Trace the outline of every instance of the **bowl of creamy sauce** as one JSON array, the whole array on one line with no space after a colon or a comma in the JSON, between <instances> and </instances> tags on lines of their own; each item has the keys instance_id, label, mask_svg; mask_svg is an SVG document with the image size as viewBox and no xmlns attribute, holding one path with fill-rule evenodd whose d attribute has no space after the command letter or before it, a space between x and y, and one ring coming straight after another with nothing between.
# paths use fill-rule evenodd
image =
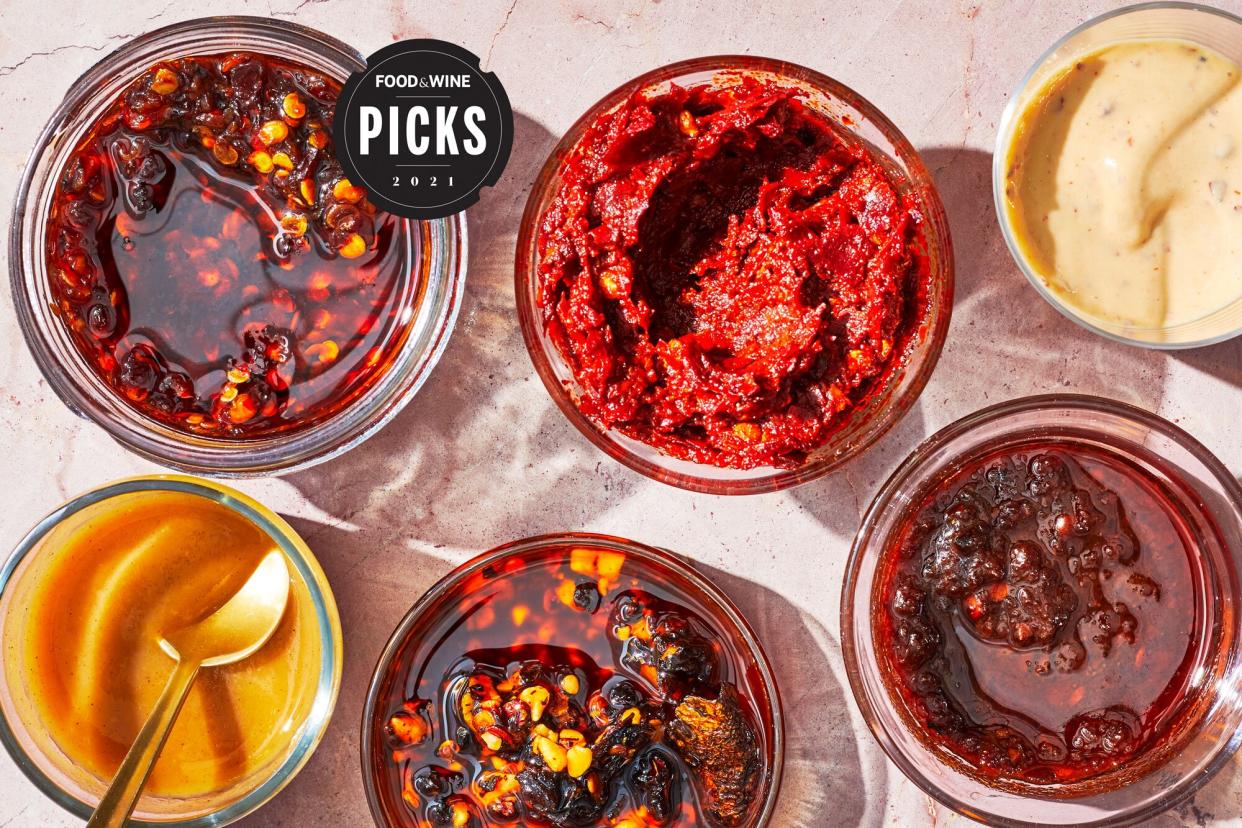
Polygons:
<instances>
[{"instance_id":1,"label":"bowl of creamy sauce","mask_svg":"<svg viewBox=\"0 0 1242 828\"><path fill-rule=\"evenodd\" d=\"M135 824L212 828L233 822L264 804L304 766L323 735L339 689L341 673L340 619L328 583L310 548L284 520L244 494L210 481L176 475L158 475L117 481L72 499L34 527L0 568L0 742L40 790L78 817L88 817L120 766L176 665L159 644L160 637L210 616L241 587L258 562L274 549L284 555L291 577L290 597L276 631L254 654L233 664L204 669L191 689L148 778L133 817Z\"/></svg>"},{"instance_id":2,"label":"bowl of creamy sauce","mask_svg":"<svg viewBox=\"0 0 1242 828\"><path fill-rule=\"evenodd\" d=\"M1000 223L1013 256L1041 294L1066 315L1094 331L1133 344L1159 348L1196 347L1242 334L1242 67L1242 20L1210 8L1176 4L1132 7L1092 20L1056 44L1028 75L1004 112L994 162L994 189Z\"/></svg>"}]
</instances>

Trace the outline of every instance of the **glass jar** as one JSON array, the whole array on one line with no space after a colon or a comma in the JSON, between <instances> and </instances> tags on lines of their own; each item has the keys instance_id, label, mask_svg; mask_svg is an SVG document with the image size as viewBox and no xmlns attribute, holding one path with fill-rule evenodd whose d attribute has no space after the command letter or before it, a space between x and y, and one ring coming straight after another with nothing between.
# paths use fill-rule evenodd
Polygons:
<instances>
[{"instance_id":1,"label":"glass jar","mask_svg":"<svg viewBox=\"0 0 1242 828\"><path fill-rule=\"evenodd\" d=\"M62 542L94 517L146 492L174 492L202 497L233 511L265 534L288 561L294 594L307 597L314 623L319 670L307 680L309 702L303 715L289 718L284 745L265 765L255 768L226 788L192 798L143 796L129 824L137 826L176 826L206 828L228 824L256 810L283 789L305 765L324 735L339 692L342 666L342 639L338 611L329 583L309 547L284 519L243 493L210 481L173 474L119 480L74 498L41 520L18 544L0 571L0 631L4 646L0 675L0 740L15 763L43 794L79 818L88 819L109 784L66 754L50 735L50 729L39 720L39 706L28 685L21 645L28 598L55 559Z\"/></svg>"},{"instance_id":2,"label":"glass jar","mask_svg":"<svg viewBox=\"0 0 1242 828\"><path fill-rule=\"evenodd\" d=\"M404 341L381 377L342 410L322 422L265 436L229 440L180 431L140 413L109 386L79 352L53 305L44 243L48 217L62 168L96 120L142 72L158 61L246 50L306 66L341 82L366 64L358 51L325 34L293 23L255 17L214 17L184 21L135 38L97 63L74 84L39 137L24 170L12 216L9 254L11 285L20 326L36 362L50 386L72 411L96 423L128 449L169 467L231 478L283 472L320 463L362 442L394 417L418 391L444 350L460 305L466 262L466 224L460 215L436 221L401 220L417 271L410 274L405 303L408 320Z\"/></svg>"},{"instance_id":3,"label":"glass jar","mask_svg":"<svg viewBox=\"0 0 1242 828\"><path fill-rule=\"evenodd\" d=\"M1019 399L979 411L943 429L920 445L898 468L871 502L851 551L842 592L842 648L851 689L874 736L899 770L944 806L986 824L1004 826L1051 825L1124 825L1146 819L1185 800L1227 762L1242 740L1242 649L1242 487L1225 466L1188 434L1167 421L1139 409L1106 399L1074 395L1050 395ZM882 566L917 510L944 487L945 482L983 459L1050 444L1079 447L1087 454L1106 456L1151 480L1170 498L1169 509L1183 521L1197 557L1192 563L1197 632L1188 643L1193 664L1184 707L1187 716L1167 738L1172 740L1142 753L1103 775L1068 785L991 786L956 765L966 761L930 746L888 670L888 660L875 636L875 619L886 613Z\"/></svg>"},{"instance_id":4,"label":"glass jar","mask_svg":"<svg viewBox=\"0 0 1242 828\"><path fill-rule=\"evenodd\" d=\"M596 103L568 130L550 154L533 187L523 215L516 249L515 286L520 322L530 358L549 393L569 421L596 447L634 470L656 480L693 491L715 494L755 494L788 488L821 477L872 445L908 411L926 384L939 357L950 320L953 301L953 253L946 215L931 177L915 149L890 120L854 90L826 76L796 64L750 56L715 56L688 60L661 67L623 84ZM798 467L786 469L764 467L747 470L722 468L675 458L613 429L605 429L580 411L576 401L582 393L569 366L545 331L539 301L539 252L537 245L540 219L560 188L560 166L593 122L640 91L663 93L673 84L684 87L709 83L722 73L751 75L805 92L805 103L828 117L848 144L860 142L892 172L895 180L912 197L922 217L923 251L930 273L928 297L905 353L884 376L881 388Z\"/></svg>"},{"instance_id":5,"label":"glass jar","mask_svg":"<svg viewBox=\"0 0 1242 828\"><path fill-rule=\"evenodd\" d=\"M1090 331L1119 342L1157 349L1178 349L1202 347L1242 334L1242 298L1194 321L1160 328L1147 329L1097 317L1071 305L1048 285L1056 273L1041 273L1029 259L1015 229L1017 219L1005 193L1010 158L1027 108L1054 76L1082 57L1118 42L1148 39L1180 39L1204 46L1242 65L1242 18L1208 6L1179 2L1148 2L1113 10L1085 22L1054 43L1021 79L1002 113L993 154L992 177L994 204L1001 231L1012 257L1035 290L1061 314Z\"/></svg>"},{"instance_id":6,"label":"glass jar","mask_svg":"<svg viewBox=\"0 0 1242 828\"><path fill-rule=\"evenodd\" d=\"M431 692L439 701L439 668L450 662L460 662L457 652L439 653L440 645L458 630L471 629L470 635L478 639L496 630L488 644L478 643L471 647L533 646L550 652L564 652L572 645L585 661L591 659L583 652L600 643L558 639L554 619L538 598L557 603L556 596L532 596L514 587L516 580L532 572L546 573L552 584L552 569L584 551L624 556L623 561L609 576L616 583L633 577L660 596L691 609L719 638L715 645L730 656L722 659L720 679L735 683L740 697L759 719L753 723L761 761L760 788L745 828L763 828L774 816L782 775L784 752L784 725L779 693L772 668L756 636L728 596L681 559L667 551L620 538L587 533L566 533L539 536L507 543L466 562L441 579L416 602L397 627L379 659L369 688L362 720L361 749L363 780L373 817L378 825L407 825L413 812L401 792L404 776L395 763L388 727L395 710L416 710L436 723L425 737L428 744L440 744L434 730L452 720L450 711L439 710L435 701L422 705ZM598 666L610 674L614 665L597 659ZM409 704L411 694L419 694L420 702ZM543 631L546 624L554 627L547 636ZM577 656L565 656L578 665Z\"/></svg>"}]
</instances>

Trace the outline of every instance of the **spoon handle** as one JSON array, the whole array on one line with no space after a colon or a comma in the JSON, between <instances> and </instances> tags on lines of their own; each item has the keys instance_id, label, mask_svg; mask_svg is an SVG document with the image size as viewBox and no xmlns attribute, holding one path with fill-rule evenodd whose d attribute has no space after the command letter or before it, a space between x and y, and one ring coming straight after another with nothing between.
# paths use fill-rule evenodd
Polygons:
<instances>
[{"instance_id":1,"label":"spoon handle","mask_svg":"<svg viewBox=\"0 0 1242 828\"><path fill-rule=\"evenodd\" d=\"M176 668L117 772L111 784L87 824L87 828L122 828L132 812L201 666L199 661L182 658Z\"/></svg>"}]
</instances>

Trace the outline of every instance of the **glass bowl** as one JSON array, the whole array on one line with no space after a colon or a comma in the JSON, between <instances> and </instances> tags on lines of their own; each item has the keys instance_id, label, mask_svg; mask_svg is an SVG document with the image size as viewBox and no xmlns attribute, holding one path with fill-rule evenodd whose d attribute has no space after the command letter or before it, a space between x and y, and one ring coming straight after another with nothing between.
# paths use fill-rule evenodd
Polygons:
<instances>
[{"instance_id":1,"label":"glass bowl","mask_svg":"<svg viewBox=\"0 0 1242 828\"><path fill-rule=\"evenodd\" d=\"M891 121L854 90L811 69L778 60L748 56L714 56L681 61L651 71L618 87L590 108L562 137L538 175L523 214L516 248L515 287L521 329L535 369L564 415L598 448L634 470L653 479L685 489L714 494L755 494L788 488L822 476L874 443L907 412L928 381L939 356L950 321L953 298L953 254L947 219L931 176L914 148ZM670 85L689 86L709 83L720 73L755 75L806 91L806 102L839 126L842 138L862 143L891 170L914 199L922 216L922 244L930 275L930 288L917 328L910 337L905 353L885 376L882 388L851 414L826 443L796 468L727 469L674 458L615 430L605 430L580 411L575 401L581 392L569 367L544 331L538 299L538 232L540 219L559 187L561 165L592 123L640 90L665 91Z\"/></svg>"},{"instance_id":2,"label":"glass bowl","mask_svg":"<svg viewBox=\"0 0 1242 828\"><path fill-rule=\"evenodd\" d=\"M1006 174L1023 112L1054 74L1083 56L1119 41L1164 38L1187 40L1218 52L1242 65L1242 18L1208 6L1177 2L1153 2L1116 9L1089 20L1062 37L1042 55L1020 81L1002 113L993 155L992 176L994 203L1001 231L1012 257L1036 291L1060 313L1090 331L1122 343L1157 349L1178 349L1202 347L1242 334L1242 298L1194 322L1154 329L1145 329L1091 317L1063 302L1049 286L1049 279L1056 275L1038 272L1023 251L1014 229L1015 220L1005 194Z\"/></svg>"},{"instance_id":3,"label":"glass bowl","mask_svg":"<svg viewBox=\"0 0 1242 828\"><path fill-rule=\"evenodd\" d=\"M0 681L0 739L16 764L43 794L79 818L88 819L110 780L101 780L62 752L35 715L36 702L28 695L19 645L25 593L57 550L57 539L66 537L109 500L147 492L178 492L201 496L230 509L260 528L286 556L297 591L308 595L317 625L320 662L313 697L301 721L290 723L287 748L271 762L235 783L231 788L192 798L142 797L129 824L140 826L221 826L242 818L270 800L303 768L323 736L338 695L342 665L342 642L339 618L331 587L309 547L281 517L242 493L210 481L177 475L160 475L119 480L74 498L45 517L21 540L0 571L0 640L5 641Z\"/></svg>"},{"instance_id":4,"label":"glass bowl","mask_svg":"<svg viewBox=\"0 0 1242 828\"><path fill-rule=\"evenodd\" d=\"M779 694L771 666L754 632L725 593L673 553L619 538L585 532L538 536L508 543L466 562L445 576L422 596L399 623L378 661L367 695L361 725L362 774L372 814L378 826L409 824L411 813L403 798L385 728L392 713L418 692L424 674L435 676L448 659L459 663L456 651L438 659L439 643L464 624L477 639L489 629L473 627L476 614L493 620L486 623L506 624L515 609L514 626L492 631L496 634L477 646L558 645L554 631L546 635L539 620L540 607L515 594L509 575L531 571L536 566L569 560L574 549L623 554L619 578L631 573L658 590L669 589L676 602L678 594L711 625L734 659L727 659L721 678L736 683L740 695L761 720L754 723L763 763L762 792L748 827L766 826L774 815L782 774L784 751L784 725ZM427 714L433 722L449 721L433 711ZM573 642L587 650L597 644ZM601 668L609 665L595 656ZM438 686L440 679L424 679Z\"/></svg>"},{"instance_id":5,"label":"glass bowl","mask_svg":"<svg viewBox=\"0 0 1242 828\"><path fill-rule=\"evenodd\" d=\"M228 440L181 432L142 414L100 379L78 350L52 305L44 242L48 215L60 170L95 120L140 73L157 61L245 49L306 65L342 82L366 63L358 51L320 32L291 22L254 17L211 17L180 22L137 37L101 60L76 81L39 137L24 170L12 214L9 243L10 277L18 321L37 365L55 392L72 411L93 421L130 450L171 468L225 477L253 476L307 467L330 458L362 442L394 417L418 391L444 350L459 309L466 263L466 224L460 215L437 221L402 221L419 271L411 275L406 299L410 320L403 344L382 377L346 408L323 422L269 436Z\"/></svg>"},{"instance_id":6,"label":"glass bowl","mask_svg":"<svg viewBox=\"0 0 1242 828\"><path fill-rule=\"evenodd\" d=\"M852 692L875 738L902 772L937 801L959 813L990 825L1124 825L1144 820L1186 799L1221 768L1242 742L1242 654L1239 650L1242 601L1242 488L1232 474L1196 440L1164 419L1130 406L1101 398L1072 395L1047 395L1020 399L984 409L943 429L920 445L898 468L872 501L853 545L843 587L841 616L843 651ZM912 510L950 477L985 455L1034 440L1075 444L1138 468L1167 490L1197 541L1200 564L1195 586L1202 625L1194 656L1198 660L1187 723L1172 734L1166 750L1152 750L1154 760L1132 770L1112 770L1115 786L1078 783L1039 795L1030 784L1020 793L987 785L956 768L912 731L916 726L904 701L888 685L884 661L873 635L873 619L883 612L879 571L881 559Z\"/></svg>"}]
</instances>

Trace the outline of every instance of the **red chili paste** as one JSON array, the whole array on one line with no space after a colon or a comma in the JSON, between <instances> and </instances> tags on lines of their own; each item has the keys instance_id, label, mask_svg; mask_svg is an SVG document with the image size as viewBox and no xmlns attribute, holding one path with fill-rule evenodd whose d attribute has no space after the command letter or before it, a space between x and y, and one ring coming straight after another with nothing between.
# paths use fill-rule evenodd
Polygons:
<instances>
[{"instance_id":1,"label":"red chili paste","mask_svg":"<svg viewBox=\"0 0 1242 828\"><path fill-rule=\"evenodd\" d=\"M848 420L898 364L919 321L928 273L916 249L920 216L889 168L827 117L804 103L802 91L773 82L739 76L720 84L638 93L590 125L561 168L559 189L541 220L540 297L545 330L568 363L581 390L577 403L587 417L676 457L723 467L798 466Z\"/></svg>"}]
</instances>

